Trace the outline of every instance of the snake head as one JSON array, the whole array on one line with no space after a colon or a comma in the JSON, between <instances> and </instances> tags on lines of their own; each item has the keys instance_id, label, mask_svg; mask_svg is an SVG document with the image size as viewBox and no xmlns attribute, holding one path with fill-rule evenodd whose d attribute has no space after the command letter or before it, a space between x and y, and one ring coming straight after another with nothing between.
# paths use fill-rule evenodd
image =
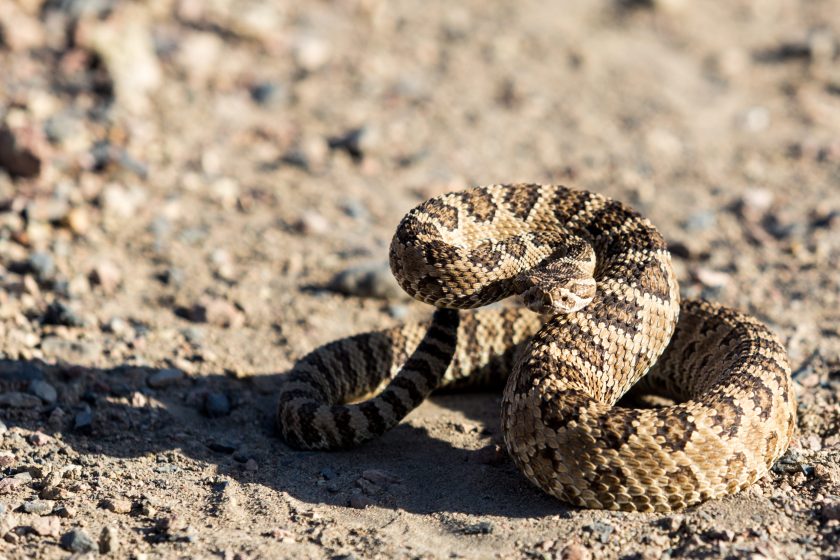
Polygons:
<instances>
[{"instance_id":1,"label":"snake head","mask_svg":"<svg viewBox=\"0 0 840 560\"><path fill-rule=\"evenodd\" d=\"M532 272L519 277L516 282L517 290L521 295L525 306L533 311L543 315L552 315L572 313L585 308L594 298L596 291L596 284L594 279L590 277L572 278L561 278L541 272Z\"/></svg>"}]
</instances>

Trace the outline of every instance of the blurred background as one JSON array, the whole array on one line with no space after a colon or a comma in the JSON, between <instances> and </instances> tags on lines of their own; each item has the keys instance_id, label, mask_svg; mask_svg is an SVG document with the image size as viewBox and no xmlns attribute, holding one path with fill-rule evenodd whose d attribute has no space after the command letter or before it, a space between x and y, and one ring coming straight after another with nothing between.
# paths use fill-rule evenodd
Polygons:
<instances>
[{"instance_id":1,"label":"blurred background","mask_svg":"<svg viewBox=\"0 0 840 560\"><path fill-rule=\"evenodd\" d=\"M332 339L428 315L428 307L407 301L387 270L387 245L402 214L429 196L473 185L518 181L562 183L611 195L635 206L658 226L670 244L684 295L719 300L757 315L781 336L789 349L803 404L804 451L836 450L840 357L840 10L835 0L746 0L691 2L685 0L444 2L359 0L288 2L245 0L0 0L0 350L7 382L46 378L59 392L28 401L36 420L58 401L69 415L54 426L70 426L87 390L96 429L96 406L116 384L87 377L92 368L141 371L122 383L141 396L171 385L189 406L207 413L207 402L193 393L207 376L253 380L284 371L302 354ZM255 418L235 411L248 398L228 394L220 415L248 424ZM19 373L19 363L39 363L38 372Z\"/></svg>"}]
</instances>

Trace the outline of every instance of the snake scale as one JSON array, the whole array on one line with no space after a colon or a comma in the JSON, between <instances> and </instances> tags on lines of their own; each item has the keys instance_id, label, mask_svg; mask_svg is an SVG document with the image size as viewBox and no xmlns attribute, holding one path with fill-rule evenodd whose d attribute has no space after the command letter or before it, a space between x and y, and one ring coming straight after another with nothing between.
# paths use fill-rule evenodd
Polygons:
<instances>
[{"instance_id":1,"label":"snake scale","mask_svg":"<svg viewBox=\"0 0 840 560\"><path fill-rule=\"evenodd\" d=\"M650 222L626 205L598 194L554 185L515 184L480 187L434 197L411 210L400 223L390 248L391 269L401 286L415 298L438 307L430 321L350 337L322 346L297 362L280 389L276 426L288 445L304 449L335 449L355 446L390 429L438 387L504 384L501 415L505 446L516 465L529 480L550 495L576 506L634 511L670 511L741 490L765 474L791 443L796 422L796 406L786 352L775 336L756 319L720 305L701 300L681 301L666 242ZM633 409L615 404L631 389L671 398L676 405ZM519 294L526 306L461 312Z\"/></svg>"}]
</instances>

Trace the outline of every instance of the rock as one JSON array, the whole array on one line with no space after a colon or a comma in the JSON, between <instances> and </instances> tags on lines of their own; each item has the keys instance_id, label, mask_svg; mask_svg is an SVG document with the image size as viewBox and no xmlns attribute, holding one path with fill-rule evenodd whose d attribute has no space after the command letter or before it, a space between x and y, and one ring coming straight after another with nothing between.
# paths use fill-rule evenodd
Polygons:
<instances>
[{"instance_id":1,"label":"rock","mask_svg":"<svg viewBox=\"0 0 840 560\"><path fill-rule=\"evenodd\" d=\"M45 381L39 380L33 380L28 387L28 392L36 396L46 403L49 404L55 403L58 395L56 389L50 384Z\"/></svg>"},{"instance_id":2,"label":"rock","mask_svg":"<svg viewBox=\"0 0 840 560\"><path fill-rule=\"evenodd\" d=\"M209 32L186 33L179 46L176 58L177 63L184 68L185 72L189 79L190 83L196 86L203 86L212 80L218 69L218 60L225 52L225 44L217 34Z\"/></svg>"},{"instance_id":3,"label":"rock","mask_svg":"<svg viewBox=\"0 0 840 560\"><path fill-rule=\"evenodd\" d=\"M12 491L19 486L26 484L26 481L21 478L15 477L7 477L0 480L0 494L6 493Z\"/></svg>"},{"instance_id":4,"label":"rock","mask_svg":"<svg viewBox=\"0 0 840 560\"><path fill-rule=\"evenodd\" d=\"M155 372L147 378L147 383L149 387L157 389L168 387L181 381L186 375L180 370L172 368L168 368Z\"/></svg>"},{"instance_id":5,"label":"rock","mask_svg":"<svg viewBox=\"0 0 840 560\"><path fill-rule=\"evenodd\" d=\"M236 328L244 325L244 315L235 305L223 299L217 298L204 298L191 308L188 313L188 317L195 322L205 322L212 325L227 328Z\"/></svg>"},{"instance_id":6,"label":"rock","mask_svg":"<svg viewBox=\"0 0 840 560\"><path fill-rule=\"evenodd\" d=\"M4 125L0 129L0 168L5 169L12 178L29 178L36 177L40 174L42 166L42 150L39 146L37 135L30 129L12 129Z\"/></svg>"},{"instance_id":7,"label":"rock","mask_svg":"<svg viewBox=\"0 0 840 560\"><path fill-rule=\"evenodd\" d=\"M104 293L109 294L113 294L116 290L122 280L122 274L120 268L110 261L102 260L95 265L89 273L89 277L92 284L101 286Z\"/></svg>"},{"instance_id":8,"label":"rock","mask_svg":"<svg viewBox=\"0 0 840 560\"><path fill-rule=\"evenodd\" d=\"M289 150L282 156L281 161L288 164L300 167L312 173L322 171L328 161L330 148L328 142L319 136L313 136L309 135L302 138Z\"/></svg>"},{"instance_id":9,"label":"rock","mask_svg":"<svg viewBox=\"0 0 840 560\"><path fill-rule=\"evenodd\" d=\"M61 547L68 551L83 554L93 552L96 548L93 540L86 532L79 528L76 528L63 535L60 540Z\"/></svg>"},{"instance_id":10,"label":"rock","mask_svg":"<svg viewBox=\"0 0 840 560\"><path fill-rule=\"evenodd\" d=\"M47 515L53 512L54 502L49 500L31 500L23 503L23 508L25 512L41 516Z\"/></svg>"},{"instance_id":11,"label":"rock","mask_svg":"<svg viewBox=\"0 0 840 560\"><path fill-rule=\"evenodd\" d=\"M717 222L716 214L712 211L700 211L690 214L684 223L684 228L691 232L705 231L715 226Z\"/></svg>"},{"instance_id":12,"label":"rock","mask_svg":"<svg viewBox=\"0 0 840 560\"><path fill-rule=\"evenodd\" d=\"M114 168L129 171L133 173L144 180L148 175L148 169L146 165L136 159L123 148L106 140L102 140L94 143L90 150L90 156L92 160L90 167L95 171L105 171ZM130 191L135 196L142 196L142 190L135 188Z\"/></svg>"},{"instance_id":13,"label":"rock","mask_svg":"<svg viewBox=\"0 0 840 560\"><path fill-rule=\"evenodd\" d=\"M40 536L50 536L56 538L59 536L61 529L61 525L59 517L52 516L37 517L32 521L31 528L33 532Z\"/></svg>"},{"instance_id":14,"label":"rock","mask_svg":"<svg viewBox=\"0 0 840 560\"><path fill-rule=\"evenodd\" d=\"M20 392L10 391L11 392L0 393L0 407L11 408L20 408L24 409L29 408L34 408L41 405L41 400L36 396Z\"/></svg>"},{"instance_id":15,"label":"rock","mask_svg":"<svg viewBox=\"0 0 840 560\"><path fill-rule=\"evenodd\" d=\"M4 360L0 360L0 379L13 385L24 385L35 380L44 380L45 376L42 368L37 362Z\"/></svg>"},{"instance_id":16,"label":"rock","mask_svg":"<svg viewBox=\"0 0 840 560\"><path fill-rule=\"evenodd\" d=\"M63 518L73 518L77 515L77 511L75 507L68 505L63 505L56 508L55 513L59 516Z\"/></svg>"},{"instance_id":17,"label":"rock","mask_svg":"<svg viewBox=\"0 0 840 560\"><path fill-rule=\"evenodd\" d=\"M306 210L301 213L301 215L295 226L296 230L306 235L317 235L327 233L331 228L330 222L319 213L312 210Z\"/></svg>"},{"instance_id":18,"label":"rock","mask_svg":"<svg viewBox=\"0 0 840 560\"><path fill-rule=\"evenodd\" d=\"M346 152L354 162L360 162L364 157L378 153L382 151L383 143L382 136L376 128L369 126L360 127L352 129L339 136L332 137L328 139L328 148L335 150L340 150Z\"/></svg>"},{"instance_id":19,"label":"rock","mask_svg":"<svg viewBox=\"0 0 840 560\"><path fill-rule=\"evenodd\" d=\"M559 556L560 560L590 560L591 556L590 552L579 543L570 543L564 547Z\"/></svg>"},{"instance_id":20,"label":"rock","mask_svg":"<svg viewBox=\"0 0 840 560\"><path fill-rule=\"evenodd\" d=\"M31 222L56 223L64 221L70 209L69 202L64 198L57 196L49 198L39 198L28 203L25 210L27 219ZM52 257L47 253L39 253L37 258L45 259L42 255L46 255L49 260L46 264L52 268L51 273L54 272L54 265L52 261ZM31 256L29 265L33 267L39 263L33 263Z\"/></svg>"},{"instance_id":21,"label":"rock","mask_svg":"<svg viewBox=\"0 0 840 560\"><path fill-rule=\"evenodd\" d=\"M729 284L731 280L731 277L728 273L704 267L698 267L695 271L695 276L699 282L705 286L712 288L721 288Z\"/></svg>"},{"instance_id":22,"label":"rock","mask_svg":"<svg viewBox=\"0 0 840 560\"><path fill-rule=\"evenodd\" d=\"M742 116L742 125L745 130L754 133L765 131L771 124L770 112L767 108L760 106L755 106L748 109Z\"/></svg>"},{"instance_id":23,"label":"rock","mask_svg":"<svg viewBox=\"0 0 840 560\"><path fill-rule=\"evenodd\" d=\"M229 414L231 407L229 398L224 393L212 392L205 397L204 406L205 412L209 417L214 418L225 416Z\"/></svg>"},{"instance_id":24,"label":"rock","mask_svg":"<svg viewBox=\"0 0 840 560\"><path fill-rule=\"evenodd\" d=\"M374 501L370 498L360 493L352 493L349 499L349 506L355 509L364 509L370 506L374 505Z\"/></svg>"},{"instance_id":25,"label":"rock","mask_svg":"<svg viewBox=\"0 0 840 560\"><path fill-rule=\"evenodd\" d=\"M4 435L8 430L8 429L5 423L1 420L0 421L0 436Z\"/></svg>"},{"instance_id":26,"label":"rock","mask_svg":"<svg viewBox=\"0 0 840 560\"><path fill-rule=\"evenodd\" d=\"M256 472L259 468L257 463L253 458L249 458L246 462L244 466L245 470L251 472Z\"/></svg>"},{"instance_id":27,"label":"rock","mask_svg":"<svg viewBox=\"0 0 840 560\"><path fill-rule=\"evenodd\" d=\"M468 525L464 527L461 532L466 535L482 535L491 534L493 531L493 524L488 521L482 521L477 523Z\"/></svg>"},{"instance_id":28,"label":"rock","mask_svg":"<svg viewBox=\"0 0 840 560\"><path fill-rule=\"evenodd\" d=\"M224 440L222 441L212 441L207 444L208 448L218 453L231 454L237 450L239 445L235 442Z\"/></svg>"},{"instance_id":29,"label":"rock","mask_svg":"<svg viewBox=\"0 0 840 560\"><path fill-rule=\"evenodd\" d=\"M74 424L73 429L78 432L89 432L92 430L93 414L92 410L89 407L85 406L85 408L74 415Z\"/></svg>"},{"instance_id":30,"label":"rock","mask_svg":"<svg viewBox=\"0 0 840 560\"><path fill-rule=\"evenodd\" d=\"M132 188L128 188L122 185L115 183L111 183L104 188L99 198L99 202L103 209L106 218L114 222L118 223L127 218L134 218L139 208L146 200L146 194L144 190L138 187Z\"/></svg>"},{"instance_id":31,"label":"rock","mask_svg":"<svg viewBox=\"0 0 840 560\"><path fill-rule=\"evenodd\" d=\"M120 544L119 537L119 532L117 528L113 526L106 526L101 531L99 539L99 552L102 554L108 554L114 552L118 549Z\"/></svg>"},{"instance_id":32,"label":"rock","mask_svg":"<svg viewBox=\"0 0 840 560\"><path fill-rule=\"evenodd\" d=\"M129 321L126 320L119 317L112 317L105 325L105 330L114 334L122 338L130 338L134 333L134 329Z\"/></svg>"},{"instance_id":33,"label":"rock","mask_svg":"<svg viewBox=\"0 0 840 560\"><path fill-rule=\"evenodd\" d=\"M67 215L66 220L67 225L74 234L81 236L85 235L90 231L91 221L87 209L83 207L78 207L70 210Z\"/></svg>"},{"instance_id":34,"label":"rock","mask_svg":"<svg viewBox=\"0 0 840 560\"><path fill-rule=\"evenodd\" d=\"M336 478L337 476L336 472L332 469L328 467L324 467L320 472L321 478L322 476L324 480L332 480Z\"/></svg>"},{"instance_id":35,"label":"rock","mask_svg":"<svg viewBox=\"0 0 840 560\"><path fill-rule=\"evenodd\" d=\"M91 18L83 19L76 32L76 40L79 45L90 49L99 55L103 61L113 82L117 103L128 111L138 114L144 114L150 107L149 95L162 83L162 72L155 51L149 11L140 5L122 3L117 5L107 19Z\"/></svg>"},{"instance_id":36,"label":"rock","mask_svg":"<svg viewBox=\"0 0 840 560\"><path fill-rule=\"evenodd\" d=\"M329 60L331 55L331 49L328 42L318 37L312 36L302 36L295 41L293 45L293 57L294 61L300 70L309 73L317 71L324 67Z\"/></svg>"},{"instance_id":37,"label":"rock","mask_svg":"<svg viewBox=\"0 0 840 560\"><path fill-rule=\"evenodd\" d=\"M81 117L77 112L69 110L65 110L46 119L43 128L45 134L49 141L55 144L64 144L64 148L78 148L87 147L88 141L83 121Z\"/></svg>"},{"instance_id":38,"label":"rock","mask_svg":"<svg viewBox=\"0 0 840 560\"><path fill-rule=\"evenodd\" d=\"M53 438L41 432L35 432L28 437L29 443L37 447L45 446L53 441Z\"/></svg>"},{"instance_id":39,"label":"rock","mask_svg":"<svg viewBox=\"0 0 840 560\"><path fill-rule=\"evenodd\" d=\"M81 327L85 325L85 321L67 304L58 300L56 300L49 304L42 319L43 323L49 325L61 325L71 327Z\"/></svg>"},{"instance_id":40,"label":"rock","mask_svg":"<svg viewBox=\"0 0 840 560\"><path fill-rule=\"evenodd\" d=\"M14 528L18 526L18 521L17 516L12 513L5 513L2 515L0 515L0 537L4 537L11 533Z\"/></svg>"},{"instance_id":41,"label":"rock","mask_svg":"<svg viewBox=\"0 0 840 560\"><path fill-rule=\"evenodd\" d=\"M259 105L269 107L275 107L285 104L288 100L288 93L287 89L273 82L261 82L254 85L250 88L250 95L252 100Z\"/></svg>"},{"instance_id":42,"label":"rock","mask_svg":"<svg viewBox=\"0 0 840 560\"><path fill-rule=\"evenodd\" d=\"M741 209L744 216L756 219L766 213L771 207L774 201L774 196L773 192L763 188L750 188L745 191L741 198Z\"/></svg>"},{"instance_id":43,"label":"rock","mask_svg":"<svg viewBox=\"0 0 840 560\"><path fill-rule=\"evenodd\" d=\"M36 17L33 17L20 7L18 2L13 1L7 2L0 2L0 35L3 45L14 51L21 51L35 49L44 45L46 37L44 29Z\"/></svg>"},{"instance_id":44,"label":"rock","mask_svg":"<svg viewBox=\"0 0 840 560\"><path fill-rule=\"evenodd\" d=\"M387 263L371 263L352 267L338 273L328 284L328 289L346 295L384 299L406 299L405 294L393 276Z\"/></svg>"},{"instance_id":45,"label":"rock","mask_svg":"<svg viewBox=\"0 0 840 560\"><path fill-rule=\"evenodd\" d=\"M588 525L584 526L584 530L588 530L597 540L603 544L608 544L610 537L614 530L613 526L607 523L596 521Z\"/></svg>"},{"instance_id":46,"label":"rock","mask_svg":"<svg viewBox=\"0 0 840 560\"><path fill-rule=\"evenodd\" d=\"M15 455L8 451L0 452L0 469L4 469L13 465L16 463Z\"/></svg>"},{"instance_id":47,"label":"rock","mask_svg":"<svg viewBox=\"0 0 840 560\"><path fill-rule=\"evenodd\" d=\"M105 500L100 504L106 510L121 514L126 514L132 512L132 503L129 499L117 498L110 500Z\"/></svg>"},{"instance_id":48,"label":"rock","mask_svg":"<svg viewBox=\"0 0 840 560\"><path fill-rule=\"evenodd\" d=\"M399 321L403 321L407 318L409 313L409 309L406 305L396 304L392 304L387 307L387 311L390 316L395 319Z\"/></svg>"},{"instance_id":49,"label":"rock","mask_svg":"<svg viewBox=\"0 0 840 560\"><path fill-rule=\"evenodd\" d=\"M380 486L385 486L389 484L396 484L401 483L401 479L394 475L385 471L377 469L370 469L363 471L362 478Z\"/></svg>"},{"instance_id":50,"label":"rock","mask_svg":"<svg viewBox=\"0 0 840 560\"><path fill-rule=\"evenodd\" d=\"M240 184L234 179L230 177L220 177L212 182L209 187L208 191L212 199L218 203L224 208L229 209L234 209L240 197Z\"/></svg>"},{"instance_id":51,"label":"rock","mask_svg":"<svg viewBox=\"0 0 840 560\"><path fill-rule=\"evenodd\" d=\"M669 533L674 533L678 531L683 525L685 518L683 515L669 515L659 520L659 526Z\"/></svg>"},{"instance_id":52,"label":"rock","mask_svg":"<svg viewBox=\"0 0 840 560\"><path fill-rule=\"evenodd\" d=\"M55 263L53 257L49 253L37 251L31 254L28 260L27 267L35 276L35 277L39 282L43 283L53 279L56 271Z\"/></svg>"}]
</instances>

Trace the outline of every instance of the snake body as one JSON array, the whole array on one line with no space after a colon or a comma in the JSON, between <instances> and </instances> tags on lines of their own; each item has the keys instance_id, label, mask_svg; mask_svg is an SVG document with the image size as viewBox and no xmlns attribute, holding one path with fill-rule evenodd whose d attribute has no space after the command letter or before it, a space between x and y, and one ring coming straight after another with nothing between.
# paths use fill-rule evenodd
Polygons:
<instances>
[{"instance_id":1,"label":"snake body","mask_svg":"<svg viewBox=\"0 0 840 560\"><path fill-rule=\"evenodd\" d=\"M288 444L303 449L331 449L355 446L388 430L438 387L504 384L501 417L506 449L524 475L539 488L565 502L584 507L641 511L670 511L741 490L765 474L791 443L796 421L796 408L786 351L773 334L756 319L708 301L682 301L665 242L650 222L622 203L594 193L553 185L518 184L480 187L436 197L414 208L402 219L390 247L391 268L400 285L414 297L439 308L430 321L342 339L315 350L297 363L280 390L276 425ZM677 404L655 408L629 408L615 405L631 388L672 398ZM519 293L528 307L460 312L452 310L475 308ZM345 404L370 394L374 397L355 404Z\"/></svg>"}]
</instances>

